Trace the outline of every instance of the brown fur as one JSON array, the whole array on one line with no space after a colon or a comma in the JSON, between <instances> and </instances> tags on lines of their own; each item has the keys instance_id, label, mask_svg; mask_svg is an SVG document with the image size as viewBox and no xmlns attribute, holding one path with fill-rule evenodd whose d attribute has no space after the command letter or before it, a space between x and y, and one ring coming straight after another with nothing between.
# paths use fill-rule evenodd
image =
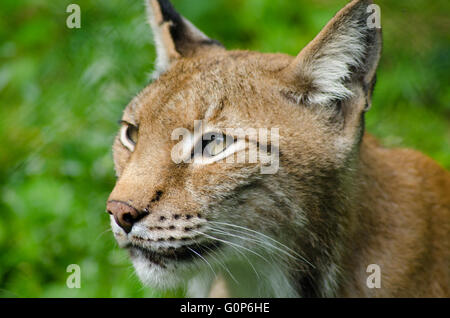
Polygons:
<instances>
[{"instance_id":1,"label":"brown fur","mask_svg":"<svg viewBox=\"0 0 450 318\"><path fill-rule=\"evenodd\" d=\"M166 245L157 246L155 242L185 242L191 240L201 245L211 241L190 229L209 234L210 221L220 221L246 227L272 237L303 256L309 263L280 255L277 261L296 292L287 296L402 297L450 297L450 174L429 158L412 150L385 148L363 130L363 117L371 98L371 88L381 48L381 33L376 30L366 36L372 50L364 53L364 67L355 67L351 76L343 83L354 95L341 101L341 106L311 104L310 94L320 93L320 87L316 87L308 65L326 53L320 51L324 43L330 43L336 35L369 1L353 1L337 15L315 40L295 58L281 54L265 54L243 51L228 51L214 41L208 42L191 37L175 38L170 30L170 22L162 23L161 0L149 3L161 26L165 43L170 42L170 65L160 71L159 77L132 101L125 110L123 120L139 128L138 141L133 152L125 148L117 136L114 146L114 157L118 179L108 201L123 202L144 213L138 223L146 228L150 236L145 238L123 232L116 226L112 228L121 247L142 246L148 249L171 253ZM280 136L280 169L275 175L260 175L259 164L228 164L220 162L198 167L188 164L175 164L171 159L171 150L177 142L170 140L170 133L179 126L192 130L194 121L202 119L216 129L231 127L278 127ZM382 289L369 289L366 285L368 264L379 264L382 271ZM170 275L176 275L178 266L154 255L153 266L161 263L169 266ZM213 288L215 295L234 295L232 283L227 280L230 289L226 294L223 288ZM236 242L264 254L264 249L241 240ZM214 287L226 285L223 279ZM228 274L219 267L224 278ZM295 95L305 96L299 101ZM158 281L163 288L166 283Z\"/></svg>"}]
</instances>

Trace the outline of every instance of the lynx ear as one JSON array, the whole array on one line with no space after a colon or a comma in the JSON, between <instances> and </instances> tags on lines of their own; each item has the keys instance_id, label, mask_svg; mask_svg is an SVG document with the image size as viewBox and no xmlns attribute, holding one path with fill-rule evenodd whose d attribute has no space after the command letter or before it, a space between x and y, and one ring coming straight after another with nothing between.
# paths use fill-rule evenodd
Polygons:
<instances>
[{"instance_id":1,"label":"lynx ear","mask_svg":"<svg viewBox=\"0 0 450 318\"><path fill-rule=\"evenodd\" d=\"M179 14L168 0L147 0L148 17L153 33L157 51L156 70L154 76L157 76L167 70L173 61L179 58L192 56L201 49L210 46L223 47L218 41L210 39L190 22Z\"/></svg>"},{"instance_id":2,"label":"lynx ear","mask_svg":"<svg viewBox=\"0 0 450 318\"><path fill-rule=\"evenodd\" d=\"M289 83L290 89L289 94L298 102L313 104L326 105L349 98L355 93L351 90L356 84L362 87L367 97L367 109L370 105L371 94L375 80L375 74L381 51L381 29L373 25L374 10L375 6L371 6L372 0L354 0L341 10L325 27L314 40L307 45L284 71L284 79Z\"/></svg>"}]
</instances>

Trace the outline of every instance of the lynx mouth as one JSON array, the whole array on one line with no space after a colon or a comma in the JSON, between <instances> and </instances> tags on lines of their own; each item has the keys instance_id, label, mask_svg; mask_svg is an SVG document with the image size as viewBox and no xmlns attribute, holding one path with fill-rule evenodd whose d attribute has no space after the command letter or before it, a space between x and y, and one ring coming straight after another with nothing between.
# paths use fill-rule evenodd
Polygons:
<instances>
[{"instance_id":1,"label":"lynx mouth","mask_svg":"<svg viewBox=\"0 0 450 318\"><path fill-rule=\"evenodd\" d=\"M139 246L133 245L128 247L129 253L132 258L142 257L154 264L164 267L165 264L171 262L187 262L192 261L198 258L202 258L210 254L216 250L221 246L220 242L208 242L201 244L191 244L182 246L177 248L171 247L155 251L150 249Z\"/></svg>"}]
</instances>

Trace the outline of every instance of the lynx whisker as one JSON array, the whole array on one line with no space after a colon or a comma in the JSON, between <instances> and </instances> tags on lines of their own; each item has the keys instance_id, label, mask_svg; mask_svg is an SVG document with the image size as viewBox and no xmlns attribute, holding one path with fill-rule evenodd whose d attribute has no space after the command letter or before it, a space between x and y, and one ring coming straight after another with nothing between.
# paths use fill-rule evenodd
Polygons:
<instances>
[{"instance_id":1,"label":"lynx whisker","mask_svg":"<svg viewBox=\"0 0 450 318\"><path fill-rule=\"evenodd\" d=\"M109 232L112 232L112 228L108 228L110 229L107 229L100 233L99 234L96 238L96 241L100 239L103 235Z\"/></svg>"},{"instance_id":2,"label":"lynx whisker","mask_svg":"<svg viewBox=\"0 0 450 318\"><path fill-rule=\"evenodd\" d=\"M224 262L220 261L217 254L220 252L221 253L223 258L224 258L223 252L214 250L207 246L204 247L210 251L209 256L217 263L218 263L221 268L223 268L234 282L239 285L239 283L238 281L231 272Z\"/></svg>"},{"instance_id":3,"label":"lynx whisker","mask_svg":"<svg viewBox=\"0 0 450 318\"><path fill-rule=\"evenodd\" d=\"M211 235L199 231L193 230L192 231L200 234L205 236L206 237L211 239L216 240L230 246L234 246L238 248L240 248L249 252L261 258L262 260L266 261L268 260L258 253L253 251L250 249L238 244L222 239L220 239Z\"/></svg>"},{"instance_id":4,"label":"lynx whisker","mask_svg":"<svg viewBox=\"0 0 450 318\"><path fill-rule=\"evenodd\" d=\"M247 241L253 242L260 246L263 246L276 253L281 253L286 255L291 258L295 259L299 259L299 258L291 254L290 253L279 248L254 235L252 235L244 231L240 231L235 229L230 229L230 231L237 232L237 233L246 235L247 236L235 235L237 234L232 234L223 230L213 229L213 231L232 237L234 237Z\"/></svg>"},{"instance_id":5,"label":"lynx whisker","mask_svg":"<svg viewBox=\"0 0 450 318\"><path fill-rule=\"evenodd\" d=\"M247 249L246 248L238 244L227 241L226 241L231 248L234 250L248 262L252 269L255 273L258 278L260 277L259 274L253 264L247 256L241 251L237 248ZM219 240L220 239L213 237L217 240ZM262 256L257 254L257 256L263 257ZM253 252L249 250L250 252L254 253L256 252ZM225 243L225 240L223 240L224 241Z\"/></svg>"},{"instance_id":6,"label":"lynx whisker","mask_svg":"<svg viewBox=\"0 0 450 318\"><path fill-rule=\"evenodd\" d=\"M248 236L246 236L236 235L231 233L213 228L211 230L219 234L225 235L230 237L234 237L239 239L242 240L256 243L259 247L267 248L268 247L269 249L274 247L274 246L267 242L259 238L255 238L254 236L250 237L248 235L250 234L243 232L237 232ZM279 249L276 249L272 252L274 253L270 253L266 254L272 259L270 260L274 261L273 254L280 255L279 253ZM294 256L290 255L287 255L294 259L302 261L302 259L300 259ZM286 255L287 252L282 253ZM278 262L273 262L276 263Z\"/></svg>"},{"instance_id":7,"label":"lynx whisker","mask_svg":"<svg viewBox=\"0 0 450 318\"><path fill-rule=\"evenodd\" d=\"M210 221L210 223L220 225L226 226L242 230L239 233L243 234L247 232L253 233L273 242L281 247L278 247L269 243L265 241L260 241L269 244L270 244L272 248L277 250L291 257L296 259L300 259L308 264L314 268L315 266L304 257L284 244L280 242L269 236L262 233L245 227L223 222L214 221ZM236 232L239 230L235 230Z\"/></svg>"},{"instance_id":8,"label":"lynx whisker","mask_svg":"<svg viewBox=\"0 0 450 318\"><path fill-rule=\"evenodd\" d=\"M202 255L193 249L189 247L187 247L189 250L195 254L207 264L213 273L215 278L216 276L217 278L217 275L212 266Z\"/></svg>"}]
</instances>

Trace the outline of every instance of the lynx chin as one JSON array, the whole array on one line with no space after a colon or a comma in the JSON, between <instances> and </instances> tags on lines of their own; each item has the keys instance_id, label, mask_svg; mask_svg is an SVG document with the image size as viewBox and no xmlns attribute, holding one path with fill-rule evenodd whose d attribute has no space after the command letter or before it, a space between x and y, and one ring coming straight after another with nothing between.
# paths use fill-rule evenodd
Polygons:
<instances>
[{"instance_id":1,"label":"lynx chin","mask_svg":"<svg viewBox=\"0 0 450 318\"><path fill-rule=\"evenodd\" d=\"M372 0L354 0L349 2L297 56L228 50L219 42L208 37L174 9L167 0L147 0L148 17L153 33L157 54L153 81L126 106L113 148L117 182L107 201L113 233L120 247L127 249L140 280L154 288L185 287L190 297L260 297L450 297L450 174L431 159L413 150L384 148L364 130L364 119L371 106L382 42L381 29L367 26ZM265 160L226 161L229 156L238 156L251 145L258 150L269 151L277 139L277 172L268 174L260 173ZM195 122L201 120L205 126L201 138L188 138L177 146L180 153L193 160L172 160L173 149L181 141L171 135L177 127L184 127L186 135L194 135ZM269 134L264 142L254 142L248 135L238 136L236 129L277 129L275 138ZM378 263L382 279L381 288L368 288L367 266ZM202 164L195 164L200 155Z\"/></svg>"}]
</instances>

